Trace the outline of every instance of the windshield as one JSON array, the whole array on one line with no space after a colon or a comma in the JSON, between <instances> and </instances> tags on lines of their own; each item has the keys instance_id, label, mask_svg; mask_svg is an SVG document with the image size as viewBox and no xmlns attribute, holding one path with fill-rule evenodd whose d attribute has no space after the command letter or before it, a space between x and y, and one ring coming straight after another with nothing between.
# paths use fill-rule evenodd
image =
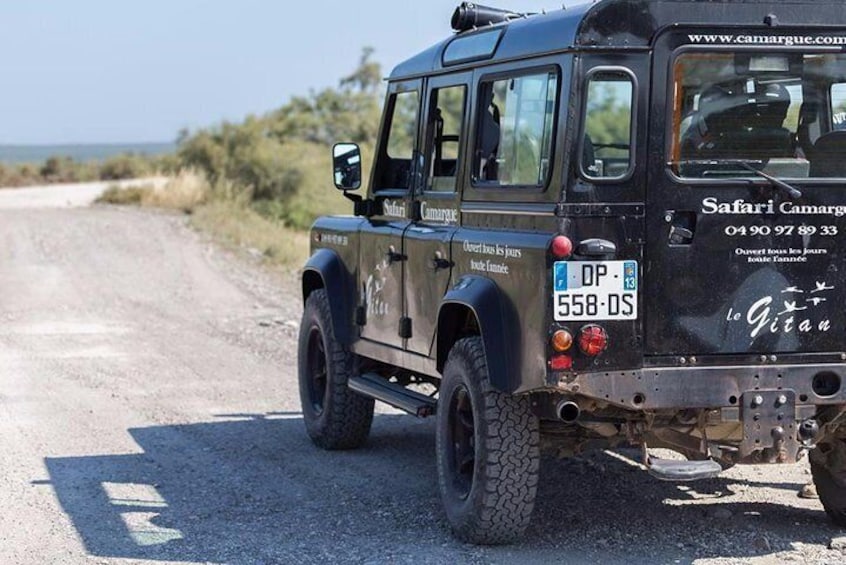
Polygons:
<instances>
[{"instance_id":1,"label":"windshield","mask_svg":"<svg viewBox=\"0 0 846 565\"><path fill-rule=\"evenodd\" d=\"M755 177L758 170L774 177L797 179L846 177L846 55L837 53L751 52L696 52L681 53L674 61L674 94L671 119L672 133L668 161L674 173L681 177L697 179Z\"/></svg>"}]
</instances>

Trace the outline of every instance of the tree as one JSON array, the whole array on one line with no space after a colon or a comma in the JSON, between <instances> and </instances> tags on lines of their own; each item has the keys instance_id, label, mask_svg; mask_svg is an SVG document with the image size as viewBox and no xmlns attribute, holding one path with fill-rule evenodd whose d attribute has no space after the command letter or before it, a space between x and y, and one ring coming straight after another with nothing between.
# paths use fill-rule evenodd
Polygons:
<instances>
[{"instance_id":1,"label":"tree","mask_svg":"<svg viewBox=\"0 0 846 565\"><path fill-rule=\"evenodd\" d=\"M358 68L341 80L337 89L328 88L305 97L295 97L286 105L269 115L270 133L281 142L300 140L329 146L337 142L346 141L367 145L375 143L379 123L381 103L381 65L370 60L373 52L372 48L365 48L360 59Z\"/></svg>"}]
</instances>

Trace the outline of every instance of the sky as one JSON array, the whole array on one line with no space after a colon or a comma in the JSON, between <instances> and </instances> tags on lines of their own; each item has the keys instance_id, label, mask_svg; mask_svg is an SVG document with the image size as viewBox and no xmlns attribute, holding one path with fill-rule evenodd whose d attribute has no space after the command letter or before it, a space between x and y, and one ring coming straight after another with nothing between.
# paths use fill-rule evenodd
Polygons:
<instances>
[{"instance_id":1,"label":"sky","mask_svg":"<svg viewBox=\"0 0 846 565\"><path fill-rule=\"evenodd\" d=\"M450 16L460 0L423 0L400 2L393 0L237 0L146 0L130 2L110 0L0 0L0 47L3 83L0 89L0 144L45 144L173 141L181 128L197 128L265 112L283 105L290 97L337 85L339 79L355 69L363 46L372 46L385 74L398 63L450 35ZM560 10L561 0L491 0L514 11Z\"/></svg>"}]
</instances>

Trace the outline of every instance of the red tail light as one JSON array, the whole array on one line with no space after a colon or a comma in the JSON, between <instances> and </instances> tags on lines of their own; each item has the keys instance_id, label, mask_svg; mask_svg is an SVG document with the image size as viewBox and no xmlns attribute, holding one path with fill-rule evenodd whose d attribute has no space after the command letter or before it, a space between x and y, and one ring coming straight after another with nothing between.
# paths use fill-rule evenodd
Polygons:
<instances>
[{"instance_id":1,"label":"red tail light","mask_svg":"<svg viewBox=\"0 0 846 565\"><path fill-rule=\"evenodd\" d=\"M561 371L568 370L572 368L572 357L568 355L555 355L550 359L549 364L550 368L555 371Z\"/></svg>"},{"instance_id":2,"label":"red tail light","mask_svg":"<svg viewBox=\"0 0 846 565\"><path fill-rule=\"evenodd\" d=\"M586 355L591 357L595 357L605 351L608 345L608 335L603 327L596 325L588 325L581 329L579 336L579 346L581 351Z\"/></svg>"},{"instance_id":3,"label":"red tail light","mask_svg":"<svg viewBox=\"0 0 846 565\"><path fill-rule=\"evenodd\" d=\"M573 252L573 243L568 237L561 235L553 237L550 250L552 255L557 259L565 259L570 257Z\"/></svg>"}]
</instances>

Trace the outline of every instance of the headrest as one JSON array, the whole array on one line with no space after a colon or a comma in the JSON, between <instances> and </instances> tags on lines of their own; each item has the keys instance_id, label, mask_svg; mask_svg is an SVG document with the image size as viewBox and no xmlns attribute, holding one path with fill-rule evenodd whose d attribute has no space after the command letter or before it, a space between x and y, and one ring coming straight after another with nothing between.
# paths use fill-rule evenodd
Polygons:
<instances>
[{"instance_id":1,"label":"headrest","mask_svg":"<svg viewBox=\"0 0 846 565\"><path fill-rule=\"evenodd\" d=\"M700 97L699 108L708 129L722 133L757 127L781 127L789 108L791 100L788 90L780 83L756 84L756 92L747 92L746 83L734 83L732 84L712 85L705 90Z\"/></svg>"},{"instance_id":2,"label":"headrest","mask_svg":"<svg viewBox=\"0 0 846 565\"><path fill-rule=\"evenodd\" d=\"M736 131L743 128L746 120L751 112L749 105L749 97L743 90L743 84L723 84L709 86L701 95L699 101L699 111L702 116L708 130L717 133L724 133L728 131Z\"/></svg>"}]
</instances>

